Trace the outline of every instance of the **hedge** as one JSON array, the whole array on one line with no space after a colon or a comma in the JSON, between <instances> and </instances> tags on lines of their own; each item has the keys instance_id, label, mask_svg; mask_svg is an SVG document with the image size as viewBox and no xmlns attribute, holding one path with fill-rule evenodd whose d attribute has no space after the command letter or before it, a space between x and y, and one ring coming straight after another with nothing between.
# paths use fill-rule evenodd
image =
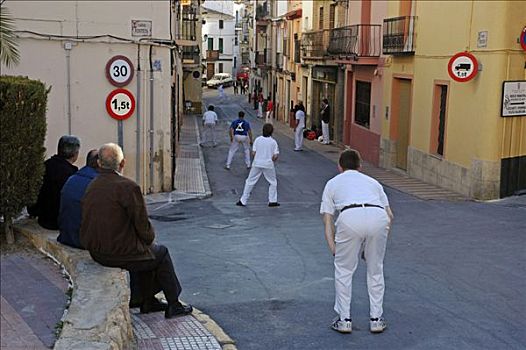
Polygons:
<instances>
[{"instance_id":1,"label":"hedge","mask_svg":"<svg viewBox=\"0 0 526 350\"><path fill-rule=\"evenodd\" d=\"M44 171L44 165L45 149L44 144L47 126L46 121L46 114L47 96L50 90L40 81L31 80L26 77L0 76L0 214L3 219L5 232L9 243L13 241L11 226L13 219L17 217L25 206L35 202L40 188Z\"/></svg>"}]
</instances>

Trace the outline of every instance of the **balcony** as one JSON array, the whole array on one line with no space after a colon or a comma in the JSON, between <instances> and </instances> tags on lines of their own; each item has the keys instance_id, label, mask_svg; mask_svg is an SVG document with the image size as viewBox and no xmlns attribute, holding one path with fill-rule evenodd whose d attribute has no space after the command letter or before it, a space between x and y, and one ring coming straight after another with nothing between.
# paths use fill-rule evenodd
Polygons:
<instances>
[{"instance_id":1,"label":"balcony","mask_svg":"<svg viewBox=\"0 0 526 350\"><path fill-rule=\"evenodd\" d=\"M282 71L283 67L283 54L284 53L278 52L276 54L276 64L275 66L277 71Z\"/></svg>"},{"instance_id":2,"label":"balcony","mask_svg":"<svg viewBox=\"0 0 526 350\"><path fill-rule=\"evenodd\" d=\"M209 61L217 61L219 58L220 53L219 50L207 50L206 53L206 60Z\"/></svg>"},{"instance_id":3,"label":"balcony","mask_svg":"<svg viewBox=\"0 0 526 350\"><path fill-rule=\"evenodd\" d=\"M381 53L381 25L361 25L354 25L332 29L330 33L330 40L328 49L328 53L333 56L351 56L356 58L359 57L379 57Z\"/></svg>"},{"instance_id":4,"label":"balcony","mask_svg":"<svg viewBox=\"0 0 526 350\"><path fill-rule=\"evenodd\" d=\"M327 51L329 46L330 38L330 30L327 29L323 30L314 31L303 33L302 38L301 47L302 51L302 55L304 59L321 59L328 55Z\"/></svg>"},{"instance_id":5,"label":"balcony","mask_svg":"<svg viewBox=\"0 0 526 350\"><path fill-rule=\"evenodd\" d=\"M267 1L262 4L257 6L256 11L256 20L258 21L262 20L266 20L270 13Z\"/></svg>"},{"instance_id":6,"label":"balcony","mask_svg":"<svg viewBox=\"0 0 526 350\"><path fill-rule=\"evenodd\" d=\"M182 54L183 64L199 64L200 62L200 54L199 47L197 46L186 46L182 48Z\"/></svg>"},{"instance_id":7,"label":"balcony","mask_svg":"<svg viewBox=\"0 0 526 350\"><path fill-rule=\"evenodd\" d=\"M400 17L384 19L383 24L383 54L395 55L414 55L415 51L415 28L416 16L403 16L405 17Z\"/></svg>"},{"instance_id":8,"label":"balcony","mask_svg":"<svg viewBox=\"0 0 526 350\"><path fill-rule=\"evenodd\" d=\"M271 49L264 49L263 52L259 51L256 55L256 65L261 68L263 67L267 67L271 66L272 62L272 53Z\"/></svg>"}]
</instances>

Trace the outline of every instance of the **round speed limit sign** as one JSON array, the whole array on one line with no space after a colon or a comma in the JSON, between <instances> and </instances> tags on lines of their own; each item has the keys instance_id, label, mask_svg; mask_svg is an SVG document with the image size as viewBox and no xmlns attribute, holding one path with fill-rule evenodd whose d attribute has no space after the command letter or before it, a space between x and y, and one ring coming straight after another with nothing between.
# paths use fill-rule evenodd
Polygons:
<instances>
[{"instance_id":1,"label":"round speed limit sign","mask_svg":"<svg viewBox=\"0 0 526 350\"><path fill-rule=\"evenodd\" d=\"M108 96L106 100L106 109L109 115L113 118L119 120L123 120L127 119L134 113L135 107L135 99L132 93L125 89L116 89L111 92Z\"/></svg>"},{"instance_id":2,"label":"round speed limit sign","mask_svg":"<svg viewBox=\"0 0 526 350\"><path fill-rule=\"evenodd\" d=\"M106 65L106 76L111 84L118 87L122 87L128 85L133 78L134 74L134 68L132 63L127 57L120 55L111 58Z\"/></svg>"}]
</instances>

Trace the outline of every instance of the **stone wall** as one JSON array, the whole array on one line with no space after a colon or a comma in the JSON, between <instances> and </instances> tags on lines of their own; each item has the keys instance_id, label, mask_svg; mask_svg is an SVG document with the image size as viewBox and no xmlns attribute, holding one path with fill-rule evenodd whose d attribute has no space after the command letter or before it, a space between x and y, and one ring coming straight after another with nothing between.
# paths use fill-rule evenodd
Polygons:
<instances>
[{"instance_id":1,"label":"stone wall","mask_svg":"<svg viewBox=\"0 0 526 350\"><path fill-rule=\"evenodd\" d=\"M14 228L15 232L26 236L36 248L52 256L67 270L71 277L74 284L72 298L67 314L63 320L63 329L53 349L68 350L74 349L99 350L119 350L128 348L134 341L129 308L129 284L126 272L120 269L104 267L93 261L87 251L71 248L61 244L55 240L59 232L43 229L33 220L27 220L19 221Z\"/></svg>"},{"instance_id":2,"label":"stone wall","mask_svg":"<svg viewBox=\"0 0 526 350\"><path fill-rule=\"evenodd\" d=\"M410 177L416 178L428 183L457 192L469 198L484 200L499 198L500 194L500 161L489 161L473 159L470 168L463 167L438 157L409 146L408 148L407 173ZM385 139L381 139L380 162L380 166L389 169L394 168L396 164L396 141Z\"/></svg>"}]
</instances>

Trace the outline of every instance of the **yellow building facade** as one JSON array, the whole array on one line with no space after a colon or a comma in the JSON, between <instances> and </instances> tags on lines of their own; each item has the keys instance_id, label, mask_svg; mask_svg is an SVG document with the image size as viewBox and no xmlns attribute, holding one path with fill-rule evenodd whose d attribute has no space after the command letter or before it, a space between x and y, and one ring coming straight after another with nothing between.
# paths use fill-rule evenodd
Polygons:
<instances>
[{"instance_id":1,"label":"yellow building facade","mask_svg":"<svg viewBox=\"0 0 526 350\"><path fill-rule=\"evenodd\" d=\"M526 189L526 116L503 117L503 82L513 82L521 92L526 86L526 52L521 46L519 37L526 24L526 2L513 1L388 1L388 17L384 20L383 54L389 54L382 72L384 80L380 165L387 168L396 168L406 171L408 175L458 192L475 199L491 199L507 196ZM448 63L456 53L468 52L476 58L478 69L473 79L463 82L456 81L448 72Z\"/></svg>"}]
</instances>

